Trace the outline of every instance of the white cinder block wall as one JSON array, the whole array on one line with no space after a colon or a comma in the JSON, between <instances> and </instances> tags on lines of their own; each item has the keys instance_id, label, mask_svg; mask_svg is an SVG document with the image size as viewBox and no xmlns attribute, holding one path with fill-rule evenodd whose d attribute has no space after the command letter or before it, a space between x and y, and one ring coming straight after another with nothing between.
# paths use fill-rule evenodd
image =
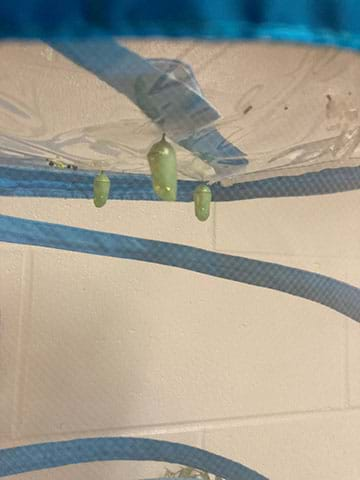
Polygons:
<instances>
[{"instance_id":1,"label":"white cinder block wall","mask_svg":"<svg viewBox=\"0 0 360 480\"><path fill-rule=\"evenodd\" d=\"M0 244L0 374L0 443L2 447L40 441L102 435L138 435L172 440L206 448L244 463L275 480L360 480L360 326L327 308L289 295L161 266L33 247ZM110 202L104 209L96 210L90 201L0 198L1 213L199 246L204 248L267 260L323 273L360 287L360 226L358 209L360 192L348 192L329 196L286 199L264 199L216 205L210 220L203 225L194 219L192 204L175 203ZM164 472L164 464L92 464L21 475L18 480L63 479L133 479L159 475Z\"/></svg>"}]
</instances>

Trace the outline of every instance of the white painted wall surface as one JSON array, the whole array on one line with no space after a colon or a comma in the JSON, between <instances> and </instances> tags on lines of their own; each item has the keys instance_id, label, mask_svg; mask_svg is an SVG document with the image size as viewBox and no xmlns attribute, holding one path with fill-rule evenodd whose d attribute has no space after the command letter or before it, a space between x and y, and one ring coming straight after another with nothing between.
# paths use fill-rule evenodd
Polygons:
<instances>
[{"instance_id":1,"label":"white painted wall surface","mask_svg":"<svg viewBox=\"0 0 360 480\"><path fill-rule=\"evenodd\" d=\"M0 244L0 447L51 440L103 435L136 435L178 441L205 448L237 460L275 480L360 480L360 325L329 309L285 294L166 267L34 247ZM0 213L190 245L316 271L360 287L360 191L317 197L255 200L215 205L208 223L196 222L191 204L110 201L104 209L96 210L91 201L0 197ZM163 474L165 465L113 463L70 467L21 475L18 480L50 480L135 479ZM203 77L215 102L222 90L213 84L212 70L203 68ZM63 129L63 120L54 116L52 130ZM332 79L330 73L322 79L324 95ZM263 64L250 56L253 72ZM295 121L287 126L297 139L301 132L294 130ZM96 119L90 118L87 125L96 125ZM117 112L105 118L113 121ZM281 65L270 58L268 64ZM311 112L311 101L304 106ZM224 113L232 106L226 103ZM127 114L122 111L118 121Z\"/></svg>"},{"instance_id":2,"label":"white painted wall surface","mask_svg":"<svg viewBox=\"0 0 360 480\"><path fill-rule=\"evenodd\" d=\"M5 446L56 439L103 435L139 435L174 440L204 447L242 462L276 480L291 479L358 480L360 476L360 332L358 324L325 307L281 293L165 267L40 248L1 244L0 297L1 324L0 351L1 384L0 391L0 445ZM329 196L289 199L247 201L230 204L217 204L209 221L204 224L195 221L191 204L111 202L100 211L89 201L0 198L1 213L199 246L209 249L267 260L323 273L359 286L360 261L357 205L360 201L360 191ZM87 465L22 475L24 479L139 478L163 473L163 465ZM321 224L308 223L314 212Z\"/></svg>"}]
</instances>

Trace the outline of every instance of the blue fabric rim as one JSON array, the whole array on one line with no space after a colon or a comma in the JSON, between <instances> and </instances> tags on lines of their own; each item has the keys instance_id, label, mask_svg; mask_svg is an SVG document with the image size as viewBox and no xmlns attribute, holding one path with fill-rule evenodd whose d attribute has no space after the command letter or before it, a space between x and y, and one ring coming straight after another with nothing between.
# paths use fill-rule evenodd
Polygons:
<instances>
[{"instance_id":1,"label":"blue fabric rim","mask_svg":"<svg viewBox=\"0 0 360 480\"><path fill-rule=\"evenodd\" d=\"M33 471L97 461L131 460L138 461L149 461L166 462L189 466L206 471L230 480L267 480L267 478L253 470L241 464L201 449L177 443L150 439L124 437L96 438L80 439L22 446L0 450L0 477Z\"/></svg>"},{"instance_id":2,"label":"blue fabric rim","mask_svg":"<svg viewBox=\"0 0 360 480\"><path fill-rule=\"evenodd\" d=\"M223 187L219 184L212 185L213 201L218 202L233 201L262 198L306 196L328 194L355 190L360 189L360 167L343 167L335 169L328 169L296 176L277 177L269 179L241 183L228 187ZM24 168L16 167L0 167L0 196L89 199L93 198L93 181L96 173L84 171L59 171L51 169ZM156 201L157 198L153 192L151 178L146 175L124 174L109 174L111 181L111 188L109 198L115 200L145 200ZM178 183L178 202L193 202L193 191L200 182L181 180Z\"/></svg>"},{"instance_id":3,"label":"blue fabric rim","mask_svg":"<svg viewBox=\"0 0 360 480\"><path fill-rule=\"evenodd\" d=\"M283 0L195 0L153 0L149 9L147 0L50 0L1 0L0 5L0 38L7 39L42 39L40 40L95 38L114 36L125 37L155 37L192 38L214 40L258 40L329 45L345 48L360 49L359 4L357 0L298 0L294 3Z\"/></svg>"},{"instance_id":4,"label":"blue fabric rim","mask_svg":"<svg viewBox=\"0 0 360 480\"><path fill-rule=\"evenodd\" d=\"M29 24L18 29L14 29L10 27L0 30L0 39L25 40L40 40L45 41L50 39L61 40L65 39L100 38L107 38L111 36L117 36L125 38L137 38L142 37L186 39L190 38L202 40L219 41L224 40L233 41L238 40L294 43L343 48L356 50L360 50L360 33L348 31L340 31L322 28L310 28L303 24L296 25L272 23L264 23L260 24L241 21L209 21L197 23L189 21L185 24L174 22L166 27L160 22L138 22L126 23L119 22L107 28L101 28L85 21L81 24L77 23L73 25L70 23L54 30L48 29L40 24Z\"/></svg>"},{"instance_id":5,"label":"blue fabric rim","mask_svg":"<svg viewBox=\"0 0 360 480\"><path fill-rule=\"evenodd\" d=\"M316 273L273 263L220 253L180 244L151 240L104 232L7 216L0 214L0 241L11 243L25 244L98 255L145 262L179 268L215 277L279 291L324 305L347 316L355 321L360 322L360 289L338 280Z\"/></svg>"}]
</instances>

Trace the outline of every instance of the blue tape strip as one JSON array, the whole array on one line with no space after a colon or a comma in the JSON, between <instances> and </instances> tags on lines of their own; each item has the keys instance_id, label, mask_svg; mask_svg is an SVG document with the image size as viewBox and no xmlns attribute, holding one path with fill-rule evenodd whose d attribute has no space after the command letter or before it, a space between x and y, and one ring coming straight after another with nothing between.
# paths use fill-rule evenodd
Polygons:
<instances>
[{"instance_id":1,"label":"blue tape strip","mask_svg":"<svg viewBox=\"0 0 360 480\"><path fill-rule=\"evenodd\" d=\"M210 164L216 164L217 159L230 159L238 165L246 165L248 162L241 151L225 139L216 128L208 126L220 117L218 113L203 96L183 82L156 67L156 63L146 59L122 46L112 39L102 40L85 40L81 42L71 41L51 42L50 45L69 59L95 75L120 93L124 94L144 112L159 128L161 132L165 132L170 138Z\"/></svg>"},{"instance_id":2,"label":"blue tape strip","mask_svg":"<svg viewBox=\"0 0 360 480\"><path fill-rule=\"evenodd\" d=\"M87 462L123 460L166 462L189 466L200 469L230 480L267 480L265 477L243 465L200 449L176 443L149 439L121 437L123 438L101 438L81 439L69 441L38 444L0 450L0 477L73 464L78 464Z\"/></svg>"},{"instance_id":3,"label":"blue tape strip","mask_svg":"<svg viewBox=\"0 0 360 480\"><path fill-rule=\"evenodd\" d=\"M195 130L207 126L219 118L219 114L202 96L182 82L156 67L153 63L121 45L111 38L106 40L85 40L80 42L74 41L50 42L51 47L72 61L93 74L120 93L126 96L134 103L169 136L173 138L179 136L185 138Z\"/></svg>"},{"instance_id":4,"label":"blue tape strip","mask_svg":"<svg viewBox=\"0 0 360 480\"><path fill-rule=\"evenodd\" d=\"M315 273L271 263L230 255L226 255L188 246L77 228L57 224L53 224L0 215L0 241L13 243L34 245L86 253L148 262L180 268L212 276L276 290L317 302L341 313L360 323L360 289L337 280Z\"/></svg>"},{"instance_id":5,"label":"blue tape strip","mask_svg":"<svg viewBox=\"0 0 360 480\"><path fill-rule=\"evenodd\" d=\"M336 169L330 169L297 176L278 177L264 180L236 184L230 187L226 187L216 184L211 187L214 201L231 201L261 198L303 196L335 193L360 189L360 167L345 167ZM78 198L89 199L93 198L93 181L95 176L95 172L81 172L58 171L53 169L39 170L34 168L0 167L0 196L46 197L61 198ZM115 174L109 174L111 181L110 199L119 200L158 200L154 194L150 177L145 175ZM178 185L178 191L177 200L181 202L193 202L193 192L199 182L179 180Z\"/></svg>"}]
</instances>

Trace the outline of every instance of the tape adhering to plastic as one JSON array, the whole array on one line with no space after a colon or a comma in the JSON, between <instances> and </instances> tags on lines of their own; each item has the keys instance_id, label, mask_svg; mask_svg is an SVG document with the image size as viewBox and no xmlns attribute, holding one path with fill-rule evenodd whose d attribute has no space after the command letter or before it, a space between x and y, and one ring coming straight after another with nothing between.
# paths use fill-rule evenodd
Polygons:
<instances>
[{"instance_id":1,"label":"tape adhering to plastic","mask_svg":"<svg viewBox=\"0 0 360 480\"><path fill-rule=\"evenodd\" d=\"M246 165L248 161L240 150L224 138L216 128L211 126L220 116L216 109L197 91L157 66L155 61L145 59L111 39L90 40L79 41L66 41L50 42L51 46L70 60L89 71L120 93L124 94L144 112L159 128L163 132L173 140L199 157L206 162L216 167L217 159L230 159L238 165Z\"/></svg>"}]
</instances>

